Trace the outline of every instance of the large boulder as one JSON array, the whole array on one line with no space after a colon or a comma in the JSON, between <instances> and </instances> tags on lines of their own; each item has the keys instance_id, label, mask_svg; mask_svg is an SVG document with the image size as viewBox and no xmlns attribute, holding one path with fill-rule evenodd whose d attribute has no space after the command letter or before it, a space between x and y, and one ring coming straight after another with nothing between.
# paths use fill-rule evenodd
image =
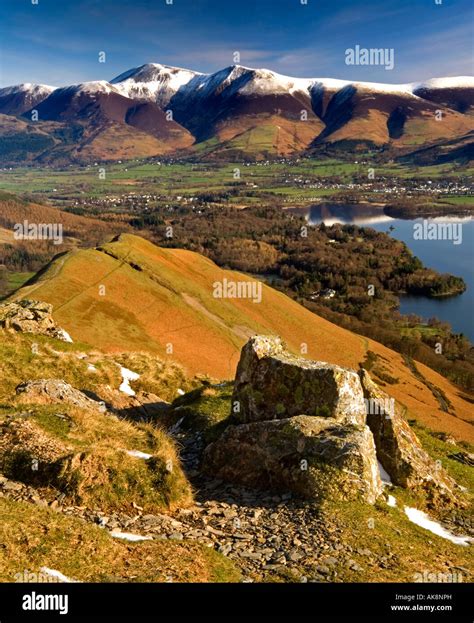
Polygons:
<instances>
[{"instance_id":1,"label":"large boulder","mask_svg":"<svg viewBox=\"0 0 474 623\"><path fill-rule=\"evenodd\" d=\"M49 303L32 300L20 300L22 301L13 302L0 305L0 327L26 333L30 333L40 335L46 335L64 341L71 342L72 340L68 333L63 329L57 326L52 316L53 307Z\"/></svg>"},{"instance_id":2,"label":"large boulder","mask_svg":"<svg viewBox=\"0 0 474 623\"><path fill-rule=\"evenodd\" d=\"M406 420L401 407L374 383L366 370L361 370L360 375L367 407L367 423L373 434L378 458L383 467L390 477L393 483L402 487L420 491L426 495L428 501L435 502L451 502L455 500L460 490L456 483L445 471L440 464L432 459L423 449L417 437Z\"/></svg>"},{"instance_id":3,"label":"large boulder","mask_svg":"<svg viewBox=\"0 0 474 623\"><path fill-rule=\"evenodd\" d=\"M355 371L327 363L312 361L293 355L285 350L280 337L255 336L243 347L236 375L234 392L232 401L234 418L243 423L287 418L302 414L333 419L338 422L350 424L364 424L366 415L363 393L359 377Z\"/></svg>"},{"instance_id":4,"label":"large boulder","mask_svg":"<svg viewBox=\"0 0 474 623\"><path fill-rule=\"evenodd\" d=\"M215 477L246 486L285 492L290 491L304 498L318 500L327 497L334 499L351 499L359 497L373 504L382 490L372 433L365 425L341 424L330 418L300 415L294 417L229 426L218 440L206 448L203 460L203 470Z\"/></svg>"},{"instance_id":5,"label":"large boulder","mask_svg":"<svg viewBox=\"0 0 474 623\"><path fill-rule=\"evenodd\" d=\"M40 379L23 382L16 387L16 393L22 403L46 404L59 404L64 403L85 409L89 409L101 411L105 411L104 403L92 399L82 392L76 389L61 379Z\"/></svg>"}]
</instances>

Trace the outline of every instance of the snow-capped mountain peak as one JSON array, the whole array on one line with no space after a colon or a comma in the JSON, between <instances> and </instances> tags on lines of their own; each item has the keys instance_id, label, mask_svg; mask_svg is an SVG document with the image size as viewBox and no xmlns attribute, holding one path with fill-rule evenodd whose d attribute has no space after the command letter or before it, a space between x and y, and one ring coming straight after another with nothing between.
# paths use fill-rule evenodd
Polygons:
<instances>
[{"instance_id":1,"label":"snow-capped mountain peak","mask_svg":"<svg viewBox=\"0 0 474 623\"><path fill-rule=\"evenodd\" d=\"M103 94L116 93L120 94L120 90L115 87L115 86L104 80L100 80L98 81L90 81L82 83L74 84L64 88L63 90L67 90L72 91L78 94L85 93L90 95L99 94Z\"/></svg>"},{"instance_id":2,"label":"snow-capped mountain peak","mask_svg":"<svg viewBox=\"0 0 474 623\"><path fill-rule=\"evenodd\" d=\"M184 82L185 78L191 78L199 74L199 72L177 67L155 63L148 63L129 70L121 74L112 80L111 81L112 84L122 83L127 80L131 80L135 82L146 82L161 81L172 78L180 78Z\"/></svg>"},{"instance_id":3,"label":"snow-capped mountain peak","mask_svg":"<svg viewBox=\"0 0 474 623\"><path fill-rule=\"evenodd\" d=\"M49 97L56 89L56 87L42 84L24 83L0 88L0 112L4 114L19 115L33 108Z\"/></svg>"},{"instance_id":4,"label":"snow-capped mountain peak","mask_svg":"<svg viewBox=\"0 0 474 623\"><path fill-rule=\"evenodd\" d=\"M129 70L113 79L111 82L118 90L124 96L137 99L149 100L154 101L163 107L168 104L170 100L178 91L181 88L202 75L197 72L185 69L154 63L149 63Z\"/></svg>"},{"instance_id":5,"label":"snow-capped mountain peak","mask_svg":"<svg viewBox=\"0 0 474 623\"><path fill-rule=\"evenodd\" d=\"M252 79L241 89L241 93L252 94L279 93L292 93L296 91L308 92L312 82L312 79L296 78L280 74L268 69L267 68L250 70L252 73Z\"/></svg>"}]
</instances>

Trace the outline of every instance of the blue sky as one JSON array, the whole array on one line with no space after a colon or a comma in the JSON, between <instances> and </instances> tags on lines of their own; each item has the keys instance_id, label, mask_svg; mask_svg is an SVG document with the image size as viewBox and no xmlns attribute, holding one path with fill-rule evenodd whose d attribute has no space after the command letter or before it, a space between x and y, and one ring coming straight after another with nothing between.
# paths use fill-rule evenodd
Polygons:
<instances>
[{"instance_id":1,"label":"blue sky","mask_svg":"<svg viewBox=\"0 0 474 623\"><path fill-rule=\"evenodd\" d=\"M471 0L443 0L440 6L433 0L308 0L306 5L299 0L174 0L170 6L163 0L39 0L36 6L29 0L0 0L0 86L29 81L59 85L91 80L110 79L128 69L150 61L208 72L233 64L233 51L239 51L242 65L267 68L297 77L330 77L395 83L422 80L432 77L473 74L473 10ZM346 66L344 51L357 45L368 48L394 48L396 65L391 72L379 66ZM98 62L100 51L106 52L106 63Z\"/></svg>"}]
</instances>

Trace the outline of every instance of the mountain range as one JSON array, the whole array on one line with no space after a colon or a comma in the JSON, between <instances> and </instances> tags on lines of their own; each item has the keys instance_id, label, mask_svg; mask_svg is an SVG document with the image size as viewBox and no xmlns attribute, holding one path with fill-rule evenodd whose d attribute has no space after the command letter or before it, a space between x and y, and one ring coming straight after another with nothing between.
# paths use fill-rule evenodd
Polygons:
<instances>
[{"instance_id":1,"label":"mountain range","mask_svg":"<svg viewBox=\"0 0 474 623\"><path fill-rule=\"evenodd\" d=\"M185 69L151 63L129 70L109 81L88 82L57 88L48 85L22 84L0 89L0 162L7 163L21 160L62 163L182 154L198 157L258 159L333 151L349 153L371 149L386 152L390 157L407 156L427 149L435 161L439 150L455 158L466 158L471 154L474 129L474 78L465 76L435 79L424 82L396 85L322 78L304 79L284 76L266 69L255 69L234 65L211 74L204 74Z\"/></svg>"}]
</instances>

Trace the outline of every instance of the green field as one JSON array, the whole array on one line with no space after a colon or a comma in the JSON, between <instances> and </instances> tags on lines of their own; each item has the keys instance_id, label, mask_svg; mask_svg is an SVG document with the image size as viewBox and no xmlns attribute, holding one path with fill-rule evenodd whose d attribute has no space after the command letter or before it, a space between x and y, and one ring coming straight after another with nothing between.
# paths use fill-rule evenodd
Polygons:
<instances>
[{"instance_id":1,"label":"green field","mask_svg":"<svg viewBox=\"0 0 474 623\"><path fill-rule=\"evenodd\" d=\"M466 195L462 196L448 196L443 200L446 202L451 204L462 205L474 205L474 195Z\"/></svg>"},{"instance_id":2,"label":"green field","mask_svg":"<svg viewBox=\"0 0 474 623\"><path fill-rule=\"evenodd\" d=\"M357 179L362 180L367 179L368 169L374 167L376 180L387 178L398 178L402 180L417 178L442 179L446 176L474 176L474 168L449 164L426 167L417 167L394 164L376 165L362 158L353 162L345 162L327 158L323 160L307 159L300 160L252 163L210 163L133 161L106 164L96 163L88 167L71 166L63 169L23 167L4 170L0 173L0 190L21 194L26 194L38 201L46 200L59 204L66 204L90 197L91 199L114 195L119 196L131 193L160 195L164 198L189 197L201 193L221 194L230 191L232 196L224 199L237 203L254 203L260 197L271 198L270 192L280 198L310 200L316 196L338 196L342 189L330 187L336 183L347 184ZM448 203L463 204L472 202L472 195L447 197ZM313 184L327 183L327 188L308 188Z\"/></svg>"},{"instance_id":3,"label":"green field","mask_svg":"<svg viewBox=\"0 0 474 623\"><path fill-rule=\"evenodd\" d=\"M19 288L27 282L30 278L34 276L35 272L13 272L8 274L8 288L9 292L13 291Z\"/></svg>"}]
</instances>

